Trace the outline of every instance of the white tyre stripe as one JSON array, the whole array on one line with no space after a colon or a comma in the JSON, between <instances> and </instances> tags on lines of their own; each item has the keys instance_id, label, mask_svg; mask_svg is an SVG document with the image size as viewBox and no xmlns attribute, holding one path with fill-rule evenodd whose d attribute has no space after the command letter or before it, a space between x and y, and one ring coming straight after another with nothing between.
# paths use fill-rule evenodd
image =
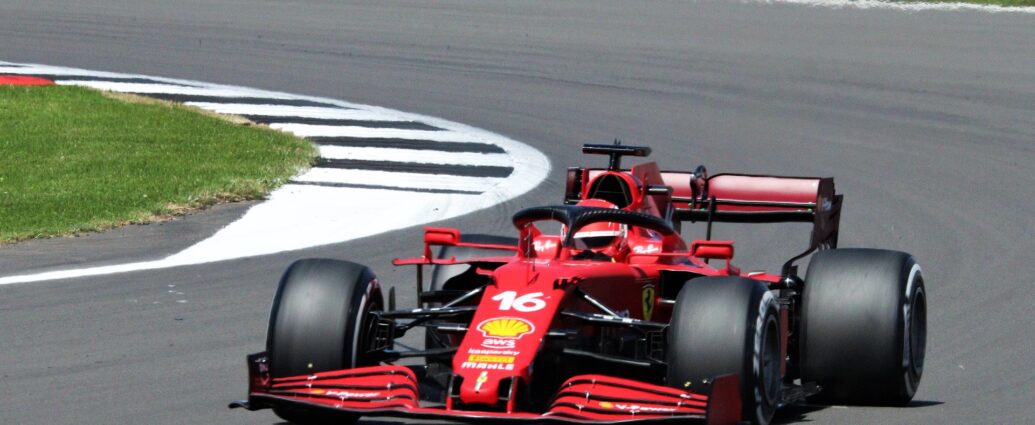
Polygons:
<instances>
[{"instance_id":1,"label":"white tyre stripe","mask_svg":"<svg viewBox=\"0 0 1035 425\"><path fill-rule=\"evenodd\" d=\"M367 170L345 169L314 168L293 180L300 182L367 185L430 190L434 189L474 192L483 192L491 189L505 180L504 178L470 177L439 174L429 174Z\"/></svg>"},{"instance_id":2,"label":"white tyre stripe","mask_svg":"<svg viewBox=\"0 0 1035 425\"><path fill-rule=\"evenodd\" d=\"M493 166L510 167L512 163L511 159L507 154L491 153L469 153L447 152L427 150L361 147L320 146L320 157L330 159L343 159L431 164L481 166Z\"/></svg>"},{"instance_id":3,"label":"white tyre stripe","mask_svg":"<svg viewBox=\"0 0 1035 425\"><path fill-rule=\"evenodd\" d=\"M370 138L388 138L417 139L444 142L471 142L484 143L484 141L474 139L471 134L465 132L445 131L411 130L406 129L362 127L352 126L335 126L285 123L272 123L269 127L276 129L289 132L300 137L347 137Z\"/></svg>"}]
</instances>

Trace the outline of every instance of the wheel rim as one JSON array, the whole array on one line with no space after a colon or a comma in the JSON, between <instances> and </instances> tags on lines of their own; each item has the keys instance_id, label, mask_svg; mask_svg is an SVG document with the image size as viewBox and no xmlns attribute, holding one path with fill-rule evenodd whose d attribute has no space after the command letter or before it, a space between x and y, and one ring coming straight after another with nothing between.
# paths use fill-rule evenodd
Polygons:
<instances>
[{"instance_id":1,"label":"wheel rim","mask_svg":"<svg viewBox=\"0 0 1035 425\"><path fill-rule=\"evenodd\" d=\"M923 371L926 343L926 303L925 294L922 288L917 290L913 297L911 309L910 324L910 348L909 357L910 363L909 368L914 381L918 381Z\"/></svg>"},{"instance_id":2,"label":"wheel rim","mask_svg":"<svg viewBox=\"0 0 1035 425\"><path fill-rule=\"evenodd\" d=\"M358 337L356 346L357 354L355 367L366 366L371 363L370 355L373 351L374 347L377 324L370 312L375 311L382 311L383 309L378 300L373 300L369 305L369 307L360 313L358 320L361 321L359 329L361 333Z\"/></svg>"}]
</instances>

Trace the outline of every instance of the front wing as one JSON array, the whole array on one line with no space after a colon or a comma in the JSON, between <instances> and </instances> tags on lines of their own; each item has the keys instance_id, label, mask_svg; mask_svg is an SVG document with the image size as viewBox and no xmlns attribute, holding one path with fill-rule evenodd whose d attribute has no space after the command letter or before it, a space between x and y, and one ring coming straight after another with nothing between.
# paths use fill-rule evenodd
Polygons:
<instances>
[{"instance_id":1,"label":"front wing","mask_svg":"<svg viewBox=\"0 0 1035 425\"><path fill-rule=\"evenodd\" d=\"M407 367L392 365L367 367L318 373L313 375L279 378L270 378L265 352L248 356L250 385L248 400L232 403L229 407L241 407L251 410L279 407L325 414L329 417L343 414L459 420L474 423L497 422L577 423L662 423L667 422L712 424L733 424L739 422L741 407L738 378L734 375L718 377L712 383L709 394L704 395L637 381L598 375L579 375L568 380L559 388L546 412L514 412L459 409L447 406L421 406L416 373Z\"/></svg>"}]
</instances>

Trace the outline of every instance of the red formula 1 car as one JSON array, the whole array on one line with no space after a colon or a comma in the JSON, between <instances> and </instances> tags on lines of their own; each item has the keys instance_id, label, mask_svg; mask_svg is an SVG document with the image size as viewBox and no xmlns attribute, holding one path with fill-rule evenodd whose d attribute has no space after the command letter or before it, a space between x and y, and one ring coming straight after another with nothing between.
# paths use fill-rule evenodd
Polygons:
<instances>
[{"instance_id":1,"label":"red formula 1 car","mask_svg":"<svg viewBox=\"0 0 1035 425\"><path fill-rule=\"evenodd\" d=\"M703 166L692 172L661 172L653 162L621 169L622 156L648 156L650 148L616 145L584 145L583 153L610 155L607 169L570 168L564 205L527 208L513 215L518 237L464 235L452 228L425 228L422 257L394 260L395 265L416 265L418 309L395 309L394 289L385 300L376 276L366 266L338 260L308 259L295 262L283 276L272 307L266 351L249 356L250 384L248 400L231 404L251 410L271 408L284 419L298 423L347 423L363 416L443 418L470 422L515 421L586 423L666 422L685 423L768 423L779 407L811 397L836 403L903 404L912 398L922 375L926 327L925 289L919 266L907 253L871 249L835 249L842 196L835 193L832 179L722 174L708 176ZM734 264L733 242L709 239L713 222L761 223L804 222L813 224L810 247L787 262L779 273L745 272ZM688 221L707 226L709 238L685 243L679 228ZM398 337L423 329L425 349L396 349ZM795 262L812 253L805 278L799 276Z\"/></svg>"}]
</instances>

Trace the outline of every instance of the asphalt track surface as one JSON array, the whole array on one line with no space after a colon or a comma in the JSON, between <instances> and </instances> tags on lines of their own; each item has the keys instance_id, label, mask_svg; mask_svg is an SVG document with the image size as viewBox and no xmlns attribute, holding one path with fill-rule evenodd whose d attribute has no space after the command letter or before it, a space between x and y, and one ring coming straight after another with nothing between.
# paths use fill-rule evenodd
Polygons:
<instances>
[{"instance_id":1,"label":"asphalt track surface","mask_svg":"<svg viewBox=\"0 0 1035 425\"><path fill-rule=\"evenodd\" d=\"M342 99L445 118L503 134L542 150L555 165L550 180L523 197L446 223L479 232L509 232L509 216L522 206L560 202L565 166L601 160L578 158L578 145L615 138L651 145L662 168L686 169L702 162L717 171L834 176L846 199L840 246L886 247L914 253L924 267L930 300L928 352L924 378L914 403L905 408L797 407L781 415L781 421L828 423L1035 423L1032 257L1035 247L1035 19L1029 14L833 9L789 5L724 2L378 2L308 1L286 2L219 1L188 3L147 0L138 2L9 0L0 5L0 59L200 80ZM225 402L245 395L244 354L262 349L269 303L280 271L296 258L315 256L345 258L371 265L386 283L400 285L400 306L412 301L410 270L391 268L389 258L418 254L419 230L412 228L337 245L200 266L0 287L0 423L277 423L271 414L225 410ZM134 227L99 235L31 242L0 249L2 275L165 256L201 239L245 210L243 206L228 206L163 225ZM717 236L737 238L739 266L773 267L808 238L805 229L719 226Z\"/></svg>"}]
</instances>

